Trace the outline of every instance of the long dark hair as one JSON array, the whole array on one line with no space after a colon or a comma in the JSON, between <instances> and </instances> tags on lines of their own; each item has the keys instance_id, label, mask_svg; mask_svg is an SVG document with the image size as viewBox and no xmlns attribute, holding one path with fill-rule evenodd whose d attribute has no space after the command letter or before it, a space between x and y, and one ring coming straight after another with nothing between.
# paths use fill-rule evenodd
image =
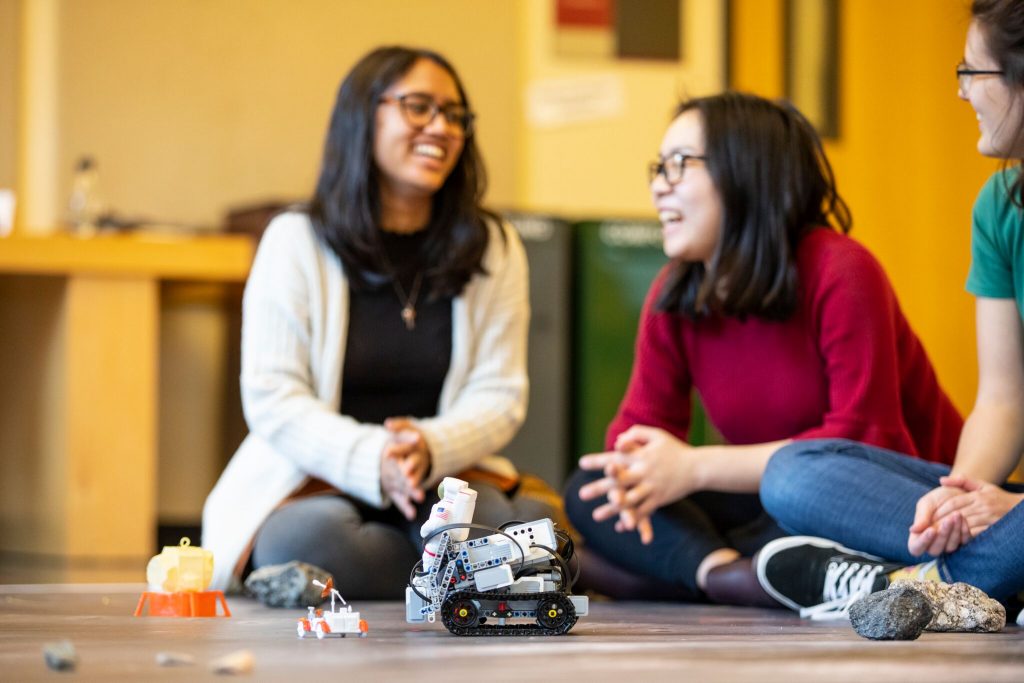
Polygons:
<instances>
[{"instance_id":1,"label":"long dark hair","mask_svg":"<svg viewBox=\"0 0 1024 683\"><path fill-rule=\"evenodd\" d=\"M1003 72L1002 79L1013 91L1013 99L1018 102L1024 95L1024 3L1019 0L974 0L971 9L972 14L983 34L988 52L996 61ZM1011 187L1007 187L1009 196L1015 205L1024 209L1024 175L1018 172ZM1015 142L1024 139L1024 118L1018 124L1014 137Z\"/></svg>"},{"instance_id":2,"label":"long dark hair","mask_svg":"<svg viewBox=\"0 0 1024 683\"><path fill-rule=\"evenodd\" d=\"M393 46L374 49L356 64L341 83L326 138L320 175L308 209L315 231L340 258L352 288L365 288L367 272L383 273L379 229L381 209L379 170L374 159L377 108L384 92L422 59L430 60L447 71L453 79L463 104L471 109L464 87L452 65L442 56L430 50ZM488 243L487 220L496 220L495 216L480 205L486 186L486 172L474 139L471 135L466 138L460 157L442 186L432 198L432 210L423 256L427 265L425 279L432 296L459 295L473 274L483 273L482 259Z\"/></svg>"},{"instance_id":3,"label":"long dark hair","mask_svg":"<svg viewBox=\"0 0 1024 683\"><path fill-rule=\"evenodd\" d=\"M837 192L832 171L818 137L810 123L791 105L747 94L727 93L688 100L677 107L674 118L693 109L702 117L707 169L724 205L719 241L706 268L704 262L678 262L670 273L659 298L659 308L693 318L714 314L784 320L796 310L799 296L795 249L805 234L816 226L830 226L847 234L853 222L847 206Z\"/></svg>"}]
</instances>

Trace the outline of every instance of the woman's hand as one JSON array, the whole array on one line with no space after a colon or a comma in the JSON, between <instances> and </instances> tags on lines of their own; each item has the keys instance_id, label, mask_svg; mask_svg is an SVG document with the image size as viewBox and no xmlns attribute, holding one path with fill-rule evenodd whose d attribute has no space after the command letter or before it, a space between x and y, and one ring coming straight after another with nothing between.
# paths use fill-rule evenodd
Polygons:
<instances>
[{"instance_id":1,"label":"woman's hand","mask_svg":"<svg viewBox=\"0 0 1024 683\"><path fill-rule=\"evenodd\" d=\"M584 500L592 500L602 495L607 496L608 502L596 508L593 513L595 521L603 521L619 515L616 530L639 530L642 542L649 543L653 536L649 518L658 508L685 497L698 489L694 449L662 429L637 425L627 430L617 437L614 451L584 456L580 461L581 468L587 470L602 470L606 476L581 488L580 497Z\"/></svg>"},{"instance_id":2,"label":"woman's hand","mask_svg":"<svg viewBox=\"0 0 1024 683\"><path fill-rule=\"evenodd\" d=\"M953 551L961 545L969 541L971 537L969 529L963 517L958 514L943 517L936 513L944 504L964 494L964 490L958 487L944 485L934 489L923 496L917 502L914 520L909 530L908 543L908 551L915 556L926 554L936 556Z\"/></svg>"},{"instance_id":3,"label":"woman's hand","mask_svg":"<svg viewBox=\"0 0 1024 683\"><path fill-rule=\"evenodd\" d=\"M1004 516L1024 499L1024 494L1013 494L993 484L961 475L952 475L939 479L943 486L958 488L966 493L946 500L936 509L935 515L936 519L942 519L948 516L959 513L965 520L972 538L981 533Z\"/></svg>"},{"instance_id":4,"label":"woman's hand","mask_svg":"<svg viewBox=\"0 0 1024 683\"><path fill-rule=\"evenodd\" d=\"M415 504L422 503L426 497L421 485L430 469L431 463L430 451L422 434L412 421L407 418L389 418L384 425L392 434L392 439L384 449L381 467L381 481L383 490L407 519L412 520L416 515Z\"/></svg>"}]
</instances>

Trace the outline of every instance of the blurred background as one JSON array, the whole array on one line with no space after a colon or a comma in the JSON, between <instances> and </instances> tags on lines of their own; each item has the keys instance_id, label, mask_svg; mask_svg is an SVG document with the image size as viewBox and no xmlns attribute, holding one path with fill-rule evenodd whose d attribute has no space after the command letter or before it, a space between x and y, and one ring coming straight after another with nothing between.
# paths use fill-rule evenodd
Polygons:
<instances>
[{"instance_id":1,"label":"blurred background","mask_svg":"<svg viewBox=\"0 0 1024 683\"><path fill-rule=\"evenodd\" d=\"M142 576L138 559L198 525L204 498L244 433L237 392L238 301L253 243L272 209L309 196L317 175L326 123L341 78L361 55L380 44L403 43L438 49L458 68L479 118L478 137L490 176L489 205L510 215L527 242L533 291L531 418L509 454L556 485L577 455L598 448L626 381L639 302L663 258L646 185L646 163L654 158L674 104L682 97L732 88L794 99L821 127L840 189L854 213L854 236L879 256L957 407L969 411L976 381L973 303L963 287L969 263L970 210L976 192L997 164L976 154L977 125L970 107L956 98L955 64L961 59L969 12L965 0L377 0L0 0L0 189L12 189L17 201L10 238L0 239L0 581L50 575L90 579L118 566ZM75 240L64 236L76 166L84 156L94 160L104 207L123 224L149 224L127 244L109 235ZM696 440L715 438L698 416Z\"/></svg>"}]
</instances>

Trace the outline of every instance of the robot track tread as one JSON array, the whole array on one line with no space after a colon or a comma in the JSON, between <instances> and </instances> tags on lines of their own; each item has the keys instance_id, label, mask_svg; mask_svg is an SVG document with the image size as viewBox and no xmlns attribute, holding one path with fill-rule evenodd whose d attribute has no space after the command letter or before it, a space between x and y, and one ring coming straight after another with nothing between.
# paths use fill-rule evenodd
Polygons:
<instances>
[{"instance_id":1,"label":"robot track tread","mask_svg":"<svg viewBox=\"0 0 1024 683\"><path fill-rule=\"evenodd\" d=\"M453 634L463 636L549 636L565 634L574 626L578 618L574 606L566 593L558 591L537 593L477 592L476 591L454 591L445 598L440 611L443 624ZM487 604L510 601L521 602L535 600L537 619L535 623L500 624L479 623L489 618ZM461 610L466 610L461 614L457 614Z\"/></svg>"}]
</instances>

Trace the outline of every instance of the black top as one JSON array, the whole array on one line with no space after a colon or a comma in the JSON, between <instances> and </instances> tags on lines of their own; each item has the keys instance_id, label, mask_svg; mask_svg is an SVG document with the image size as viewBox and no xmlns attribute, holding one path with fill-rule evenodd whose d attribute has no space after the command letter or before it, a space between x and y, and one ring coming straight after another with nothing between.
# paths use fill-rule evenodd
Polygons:
<instances>
[{"instance_id":1,"label":"black top","mask_svg":"<svg viewBox=\"0 0 1024 683\"><path fill-rule=\"evenodd\" d=\"M452 297L430 298L427 283L423 280L413 303L416 315L414 329L408 329L402 317L402 310L413 290L417 275L423 272L422 249L428 234L426 230L407 235L381 231L382 244L389 262L397 272L402 294L401 299L390 275L368 274L369 289L350 290L348 330L342 381L341 412L363 423L382 424L387 417L428 417L436 415L442 386L450 365L452 341Z\"/></svg>"}]
</instances>

